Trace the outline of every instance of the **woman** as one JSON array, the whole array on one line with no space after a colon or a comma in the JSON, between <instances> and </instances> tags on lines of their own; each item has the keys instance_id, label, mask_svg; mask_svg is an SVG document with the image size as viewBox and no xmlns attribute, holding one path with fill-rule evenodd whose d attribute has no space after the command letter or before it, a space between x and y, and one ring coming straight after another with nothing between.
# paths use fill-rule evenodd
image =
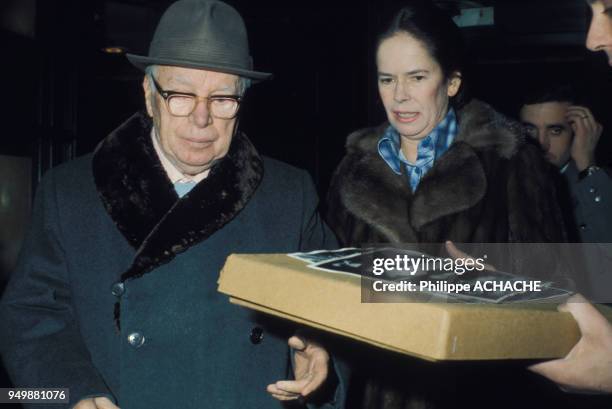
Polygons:
<instances>
[{"instance_id":1,"label":"woman","mask_svg":"<svg viewBox=\"0 0 612 409\"><path fill-rule=\"evenodd\" d=\"M328 199L328 221L344 246L357 246L372 243L439 243L447 241L480 243L493 242L563 242L564 236L560 213L556 205L554 187L547 177L548 167L537 147L529 144L521 137L518 124L507 119L482 102L474 100L468 102L464 90L464 51L460 31L451 19L429 2L414 1L399 12L379 39L376 50L379 94L389 123L351 133L346 142L347 152L333 176ZM362 371L369 376L363 406L370 409L461 407L459 395L464 393L472 408L490 406L492 402L483 398L482 382L475 393L457 386L457 372L443 370L441 366L407 360L398 365L399 356L371 356ZM476 371L479 380L486 372L486 367ZM496 402L496 407L505 407L502 402ZM470 373L472 367L461 369Z\"/></svg>"},{"instance_id":2,"label":"woman","mask_svg":"<svg viewBox=\"0 0 612 409\"><path fill-rule=\"evenodd\" d=\"M554 242L563 240L563 232L554 198L554 190L547 177L548 168L537 147L526 143L520 135L518 124L507 119L482 102L474 100L466 103L463 81L464 57L460 31L448 16L430 4L416 2L400 11L380 38L377 46L378 90L389 121L381 126L357 131L348 137L346 145L347 153L333 176L328 201L328 220L344 245L383 242L442 242L448 240L459 242Z\"/></svg>"}]
</instances>

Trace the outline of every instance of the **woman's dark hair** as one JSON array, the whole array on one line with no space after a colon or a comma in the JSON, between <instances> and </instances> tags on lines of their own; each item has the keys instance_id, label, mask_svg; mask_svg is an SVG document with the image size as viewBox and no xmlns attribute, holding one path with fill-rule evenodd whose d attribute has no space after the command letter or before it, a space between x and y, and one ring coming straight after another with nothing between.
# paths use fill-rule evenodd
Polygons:
<instances>
[{"instance_id":1,"label":"woman's dark hair","mask_svg":"<svg viewBox=\"0 0 612 409\"><path fill-rule=\"evenodd\" d=\"M400 33L407 33L421 42L441 68L445 79L449 80L454 72L460 72L462 76L462 84L457 95L451 99L451 104L455 107L459 107L467 102L465 74L466 49L461 31L447 13L436 6L432 1L422 0L411 0L409 4L400 9L394 16L386 28L378 38L376 45L376 51L382 42Z\"/></svg>"}]
</instances>

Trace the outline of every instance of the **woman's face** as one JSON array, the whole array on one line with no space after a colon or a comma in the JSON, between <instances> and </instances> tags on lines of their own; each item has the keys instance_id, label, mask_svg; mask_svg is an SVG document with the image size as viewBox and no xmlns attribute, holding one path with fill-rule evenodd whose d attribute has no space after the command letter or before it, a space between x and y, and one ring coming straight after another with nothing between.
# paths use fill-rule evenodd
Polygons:
<instances>
[{"instance_id":1,"label":"woman's face","mask_svg":"<svg viewBox=\"0 0 612 409\"><path fill-rule=\"evenodd\" d=\"M448 109L449 97L455 96L458 91L461 81L459 73L454 73L449 80L445 80L441 67L419 40L406 33L399 33L381 42L377 52L378 82L379 92L390 123L402 137L412 140L420 140L426 137L444 118Z\"/></svg>"}]
</instances>

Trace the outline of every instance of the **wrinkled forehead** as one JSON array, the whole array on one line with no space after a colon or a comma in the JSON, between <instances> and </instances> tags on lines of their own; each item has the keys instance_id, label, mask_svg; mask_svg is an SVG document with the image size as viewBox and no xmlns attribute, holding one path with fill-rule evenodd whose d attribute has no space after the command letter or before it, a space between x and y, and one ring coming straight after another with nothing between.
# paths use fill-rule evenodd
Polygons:
<instances>
[{"instance_id":1,"label":"wrinkled forehead","mask_svg":"<svg viewBox=\"0 0 612 409\"><path fill-rule=\"evenodd\" d=\"M172 66L159 66L157 69L157 78L168 85L177 86L181 86L197 88L202 87L220 89L236 90L240 79L237 75L207 70Z\"/></svg>"}]
</instances>

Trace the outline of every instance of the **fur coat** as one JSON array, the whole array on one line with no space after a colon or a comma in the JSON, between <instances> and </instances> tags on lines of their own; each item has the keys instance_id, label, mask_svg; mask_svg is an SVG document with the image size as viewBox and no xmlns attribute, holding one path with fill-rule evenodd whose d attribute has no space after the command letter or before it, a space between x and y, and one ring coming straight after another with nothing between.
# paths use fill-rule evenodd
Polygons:
<instances>
[{"instance_id":1,"label":"fur coat","mask_svg":"<svg viewBox=\"0 0 612 409\"><path fill-rule=\"evenodd\" d=\"M457 112L459 127L458 135L447 151L422 179L414 194L410 189L406 175L396 175L378 153L377 144L388 124L361 130L349 135L346 144L347 153L332 177L328 199L327 220L343 245L358 245L364 243L431 243L452 240L456 242L551 242L564 241L564 232L553 186L549 178L549 167L536 146L528 143L522 138L516 123L504 117L482 102L473 101Z\"/></svg>"},{"instance_id":2,"label":"fur coat","mask_svg":"<svg viewBox=\"0 0 612 409\"><path fill-rule=\"evenodd\" d=\"M422 178L415 192L410 189L406 174L396 175L379 155L377 145L388 124L360 130L349 135L346 144L347 152L334 174L328 195L327 220L343 246L356 246L377 243L441 243L449 239L459 243L553 242L564 241L565 235L554 186L550 181L550 168L537 147L528 143L521 135L518 124L506 118L482 102L473 101L457 112L459 128L458 135L447 151ZM435 364L380 351L364 349L356 353L355 362L363 362L362 368L357 368L351 395L352 407L371 409L471 408L504 407L502 402L489 400L486 396L506 396L511 389L515 400L509 407L518 402L526 403L526 383L533 387L534 377L524 369L525 364L501 367L496 364L474 368L475 364L457 365ZM474 390L471 385L461 382L474 382L481 386ZM547 382L536 377L535 382Z\"/></svg>"}]
</instances>

